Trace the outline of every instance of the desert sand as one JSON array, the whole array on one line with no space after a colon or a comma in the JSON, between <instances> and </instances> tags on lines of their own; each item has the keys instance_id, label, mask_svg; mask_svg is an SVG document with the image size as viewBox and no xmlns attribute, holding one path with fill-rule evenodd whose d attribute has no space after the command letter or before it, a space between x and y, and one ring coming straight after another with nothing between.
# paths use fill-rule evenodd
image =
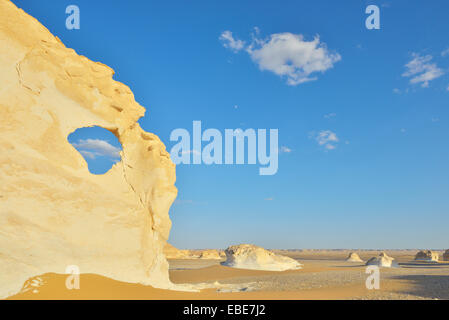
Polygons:
<instances>
[{"instance_id":1,"label":"desert sand","mask_svg":"<svg viewBox=\"0 0 449 320\"><path fill-rule=\"evenodd\" d=\"M196 292L187 292L158 289L148 286L122 282L94 274L82 274L80 281L80 290L67 290L65 286L66 275L56 274L44 274L35 281L35 286L28 285L21 293L10 297L10 299L180 299L352 299L449 299L449 263L437 262L431 263L413 261L417 250L403 251L387 251L388 256L394 257L401 268L381 268L380 290L368 290L365 286L366 276L364 263L345 262L350 250L319 250L311 251L291 250L282 252L304 264L302 269L277 272L239 269L222 266L218 260L186 259L169 260L171 281L178 284L184 283L197 284L203 287L213 286ZM380 251L358 251L363 261L379 255Z\"/></svg>"}]
</instances>

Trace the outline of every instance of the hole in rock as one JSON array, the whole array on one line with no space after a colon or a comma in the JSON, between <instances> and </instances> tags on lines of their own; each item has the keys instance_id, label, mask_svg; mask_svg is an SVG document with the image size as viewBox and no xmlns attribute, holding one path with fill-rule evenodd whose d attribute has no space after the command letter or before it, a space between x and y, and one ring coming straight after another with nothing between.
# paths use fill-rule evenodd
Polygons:
<instances>
[{"instance_id":1,"label":"hole in rock","mask_svg":"<svg viewBox=\"0 0 449 320\"><path fill-rule=\"evenodd\" d=\"M115 163L121 160L120 153L122 147L116 136L111 132L106 129L96 126L92 127L79 128L68 136L68 140L74 147L83 156L87 163L89 171L94 174L103 174L109 171Z\"/></svg>"}]
</instances>

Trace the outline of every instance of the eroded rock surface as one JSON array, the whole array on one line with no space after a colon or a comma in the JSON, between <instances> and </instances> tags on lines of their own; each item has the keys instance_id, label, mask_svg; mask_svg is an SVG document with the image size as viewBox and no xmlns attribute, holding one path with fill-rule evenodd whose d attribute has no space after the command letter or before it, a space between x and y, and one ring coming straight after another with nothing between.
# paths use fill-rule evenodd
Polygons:
<instances>
[{"instance_id":1,"label":"eroded rock surface","mask_svg":"<svg viewBox=\"0 0 449 320\"><path fill-rule=\"evenodd\" d=\"M357 253L353 252L351 252L347 258L346 261L351 262L363 262L363 261Z\"/></svg>"},{"instance_id":2,"label":"eroded rock surface","mask_svg":"<svg viewBox=\"0 0 449 320\"><path fill-rule=\"evenodd\" d=\"M68 265L77 265L82 273L95 273L118 280L169 288L168 267L163 250L171 226L168 211L176 196L175 179L175 167L158 136L141 130L137 120L144 115L145 109L135 102L133 94L127 86L112 79L114 71L105 65L91 61L65 46L35 19L19 9L8 0L0 0L0 174L1 178L0 193L0 297L6 297L19 291L27 279L47 272L64 273ZM95 125L107 129L116 135L123 147L122 160L103 176L89 173L86 162L67 140L67 136L76 129Z\"/></svg>"},{"instance_id":3,"label":"eroded rock surface","mask_svg":"<svg viewBox=\"0 0 449 320\"><path fill-rule=\"evenodd\" d=\"M179 249L168 243L167 242L164 248L164 253L167 259L193 259L197 258L197 256L193 255L191 251L189 250L183 249Z\"/></svg>"},{"instance_id":4,"label":"eroded rock surface","mask_svg":"<svg viewBox=\"0 0 449 320\"><path fill-rule=\"evenodd\" d=\"M222 265L242 269L266 270L271 271L282 271L292 269L301 269L302 264L295 260L286 256L278 255L261 247L249 244L242 244L240 245L230 246L225 250L226 256L226 261L222 263Z\"/></svg>"},{"instance_id":5,"label":"eroded rock surface","mask_svg":"<svg viewBox=\"0 0 449 320\"><path fill-rule=\"evenodd\" d=\"M399 267L398 263L396 262L394 258L389 256L384 252L382 252L379 256L369 259L366 263L367 266L372 265L382 267L389 267L387 268L394 267Z\"/></svg>"},{"instance_id":6,"label":"eroded rock surface","mask_svg":"<svg viewBox=\"0 0 449 320\"><path fill-rule=\"evenodd\" d=\"M221 254L221 251L214 249L205 249L200 252L199 257L201 259L209 259L213 260L214 259L219 260L223 258L224 256L225 255Z\"/></svg>"},{"instance_id":7,"label":"eroded rock surface","mask_svg":"<svg viewBox=\"0 0 449 320\"><path fill-rule=\"evenodd\" d=\"M449 249L445 251L443 255L443 261L449 261Z\"/></svg>"},{"instance_id":8,"label":"eroded rock surface","mask_svg":"<svg viewBox=\"0 0 449 320\"><path fill-rule=\"evenodd\" d=\"M415 260L420 261L436 262L439 260L439 256L438 252L435 252L430 250L426 250L424 251L420 251L416 254L415 259Z\"/></svg>"}]
</instances>

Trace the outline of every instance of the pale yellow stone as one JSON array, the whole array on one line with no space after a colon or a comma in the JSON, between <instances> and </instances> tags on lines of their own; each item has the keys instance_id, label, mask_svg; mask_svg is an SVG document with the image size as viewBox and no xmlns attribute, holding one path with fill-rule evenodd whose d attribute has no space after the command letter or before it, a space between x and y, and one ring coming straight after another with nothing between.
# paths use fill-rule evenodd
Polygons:
<instances>
[{"instance_id":1,"label":"pale yellow stone","mask_svg":"<svg viewBox=\"0 0 449 320\"><path fill-rule=\"evenodd\" d=\"M171 226L168 211L177 194L175 186L175 168L163 144L156 135L143 131L136 121L144 115L145 109L135 102L133 94L127 86L112 79L114 71L105 65L91 61L65 46L35 19L24 12L8 0L0 0L0 259L0 298L6 297L19 291L27 279L47 272L64 273L68 265L77 265L81 273L94 273L122 281L152 285L158 287L170 287L167 262L163 250ZM66 137L76 129L96 125L109 130L116 135L123 147L122 160L103 176L89 173L86 162L68 141Z\"/></svg>"}]
</instances>

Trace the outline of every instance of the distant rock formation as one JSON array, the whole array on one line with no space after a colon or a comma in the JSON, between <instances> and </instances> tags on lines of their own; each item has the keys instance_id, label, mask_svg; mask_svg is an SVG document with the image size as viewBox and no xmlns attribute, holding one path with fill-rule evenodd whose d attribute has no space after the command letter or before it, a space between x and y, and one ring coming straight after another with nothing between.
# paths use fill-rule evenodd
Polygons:
<instances>
[{"instance_id":1,"label":"distant rock formation","mask_svg":"<svg viewBox=\"0 0 449 320\"><path fill-rule=\"evenodd\" d=\"M175 186L175 167L164 145L156 135L143 131L137 121L144 115L145 109L136 102L128 86L113 80L114 71L106 65L92 61L68 48L35 19L8 0L0 0L0 243L0 299L19 292L26 280L48 272L65 273L68 265L76 265L81 273L99 274L116 280L167 288L172 286L168 276L168 264L162 252L171 226L168 211L177 194ZM98 126L113 132L122 145L121 160L104 175L91 174L83 157L66 139L77 128Z\"/></svg>"},{"instance_id":2,"label":"distant rock formation","mask_svg":"<svg viewBox=\"0 0 449 320\"><path fill-rule=\"evenodd\" d=\"M382 252L378 257L374 257L368 260L366 263L367 266L371 265L375 265L381 267L399 267L399 266L395 260L394 262L394 258L390 257L384 252Z\"/></svg>"},{"instance_id":3,"label":"distant rock formation","mask_svg":"<svg viewBox=\"0 0 449 320\"><path fill-rule=\"evenodd\" d=\"M167 259L213 259L217 260L222 259L226 256L222 250L211 249L197 250L193 250L179 249L168 243L164 246L164 253Z\"/></svg>"},{"instance_id":4,"label":"distant rock formation","mask_svg":"<svg viewBox=\"0 0 449 320\"><path fill-rule=\"evenodd\" d=\"M443 255L443 261L449 261L449 248L448 251L447 249Z\"/></svg>"},{"instance_id":5,"label":"distant rock formation","mask_svg":"<svg viewBox=\"0 0 449 320\"><path fill-rule=\"evenodd\" d=\"M237 245L231 246L225 250L226 256L226 261L221 263L223 265L236 268L245 269L277 271L282 271L292 269L301 269L302 265L297 261L289 257L278 255L261 247L248 244Z\"/></svg>"},{"instance_id":6,"label":"distant rock formation","mask_svg":"<svg viewBox=\"0 0 449 320\"><path fill-rule=\"evenodd\" d=\"M183 249L179 249L168 243L167 242L164 248L164 253L167 259L194 259L198 257L194 255L193 255L191 251Z\"/></svg>"},{"instance_id":7,"label":"distant rock formation","mask_svg":"<svg viewBox=\"0 0 449 320\"><path fill-rule=\"evenodd\" d=\"M436 252L430 250L426 250L424 251L420 251L416 254L415 259L415 260L419 261L423 261L436 262L439 260L439 254Z\"/></svg>"},{"instance_id":8,"label":"distant rock formation","mask_svg":"<svg viewBox=\"0 0 449 320\"><path fill-rule=\"evenodd\" d=\"M222 259L223 257L220 253L220 251L215 249L205 249L207 250L202 250L199 255L199 258L202 259Z\"/></svg>"},{"instance_id":9,"label":"distant rock formation","mask_svg":"<svg viewBox=\"0 0 449 320\"><path fill-rule=\"evenodd\" d=\"M363 261L359 256L357 253L353 252L351 252L346 260L346 261L351 262L363 262Z\"/></svg>"}]
</instances>

